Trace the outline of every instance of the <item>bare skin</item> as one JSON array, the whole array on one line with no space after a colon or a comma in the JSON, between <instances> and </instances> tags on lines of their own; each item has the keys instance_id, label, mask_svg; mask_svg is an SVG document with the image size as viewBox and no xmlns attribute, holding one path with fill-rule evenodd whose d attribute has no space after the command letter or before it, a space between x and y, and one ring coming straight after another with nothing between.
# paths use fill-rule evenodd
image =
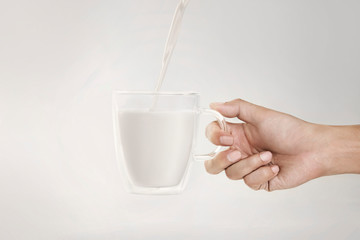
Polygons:
<instances>
[{"instance_id":1,"label":"bare skin","mask_svg":"<svg viewBox=\"0 0 360 240\"><path fill-rule=\"evenodd\" d=\"M213 103L209 106L228 118L236 117L245 123L227 123L229 131L225 132L221 130L216 122L209 124L206 130L206 134L210 141L217 145L229 146L229 149L220 153L211 160L205 162L205 169L212 174L217 174L225 170L227 177L233 180L243 179L246 184L253 189L271 191L296 187L308 181L322 176L346 173L360 173L360 125L346 126L329 126L310 123L297 118L290 115L255 105L240 99L224 103Z\"/></svg>"}]
</instances>

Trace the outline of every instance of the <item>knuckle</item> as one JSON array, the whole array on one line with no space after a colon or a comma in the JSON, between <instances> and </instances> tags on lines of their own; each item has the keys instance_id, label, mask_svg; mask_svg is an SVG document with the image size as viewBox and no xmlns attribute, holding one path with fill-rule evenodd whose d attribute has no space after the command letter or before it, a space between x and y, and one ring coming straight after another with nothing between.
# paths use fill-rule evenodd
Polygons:
<instances>
[{"instance_id":1,"label":"knuckle","mask_svg":"<svg viewBox=\"0 0 360 240\"><path fill-rule=\"evenodd\" d=\"M262 165L263 165L263 163L261 159L260 158L259 154L255 154L251 156L248 162L249 163L249 167L250 167L254 170L258 168Z\"/></svg>"},{"instance_id":2,"label":"knuckle","mask_svg":"<svg viewBox=\"0 0 360 240\"><path fill-rule=\"evenodd\" d=\"M211 167L212 163L211 165L211 160L207 160L209 161L205 161L204 164L205 169L207 173L212 174L213 174L213 172Z\"/></svg>"},{"instance_id":3,"label":"knuckle","mask_svg":"<svg viewBox=\"0 0 360 240\"><path fill-rule=\"evenodd\" d=\"M216 161L220 168L224 169L228 167L229 165L229 159L228 161L227 156L229 152L230 151L222 151L224 152L220 152L214 159Z\"/></svg>"},{"instance_id":4,"label":"knuckle","mask_svg":"<svg viewBox=\"0 0 360 240\"><path fill-rule=\"evenodd\" d=\"M238 179L234 173L234 172L227 169L226 171L225 169L225 173L228 179L229 178L231 180L238 180Z\"/></svg>"},{"instance_id":5,"label":"knuckle","mask_svg":"<svg viewBox=\"0 0 360 240\"><path fill-rule=\"evenodd\" d=\"M219 125L218 125L217 121L213 121L206 126L212 130L217 129Z\"/></svg>"},{"instance_id":6,"label":"knuckle","mask_svg":"<svg viewBox=\"0 0 360 240\"><path fill-rule=\"evenodd\" d=\"M237 98L232 101L236 106L239 106L243 104L244 100L239 98Z\"/></svg>"},{"instance_id":7,"label":"knuckle","mask_svg":"<svg viewBox=\"0 0 360 240\"><path fill-rule=\"evenodd\" d=\"M243 179L243 180L245 184L251 188L251 185L246 177Z\"/></svg>"},{"instance_id":8,"label":"knuckle","mask_svg":"<svg viewBox=\"0 0 360 240\"><path fill-rule=\"evenodd\" d=\"M217 123L211 122L213 123L208 124L205 130L205 134L207 138L213 141L216 139L217 135L217 127L218 129Z\"/></svg>"},{"instance_id":9,"label":"knuckle","mask_svg":"<svg viewBox=\"0 0 360 240\"><path fill-rule=\"evenodd\" d=\"M257 173L259 177L260 177L262 178L267 176L268 175L267 166L263 166L261 167L256 170L258 173Z\"/></svg>"},{"instance_id":10,"label":"knuckle","mask_svg":"<svg viewBox=\"0 0 360 240\"><path fill-rule=\"evenodd\" d=\"M257 191L260 190L260 186L256 185L253 184L248 181L247 178L244 178L244 182L247 186L253 190Z\"/></svg>"},{"instance_id":11,"label":"knuckle","mask_svg":"<svg viewBox=\"0 0 360 240\"><path fill-rule=\"evenodd\" d=\"M205 169L207 172L208 173L212 175L215 175L219 173L219 171L217 171L215 166L214 163L214 159L209 160L204 162Z\"/></svg>"}]
</instances>

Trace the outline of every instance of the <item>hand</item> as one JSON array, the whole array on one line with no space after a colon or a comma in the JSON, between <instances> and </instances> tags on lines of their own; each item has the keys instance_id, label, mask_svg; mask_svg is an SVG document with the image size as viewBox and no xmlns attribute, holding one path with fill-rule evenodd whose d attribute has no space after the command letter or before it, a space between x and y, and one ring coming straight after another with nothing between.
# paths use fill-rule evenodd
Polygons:
<instances>
[{"instance_id":1,"label":"hand","mask_svg":"<svg viewBox=\"0 0 360 240\"><path fill-rule=\"evenodd\" d=\"M240 99L225 103L214 103L209 106L218 111L224 116L230 118L236 117L245 123L227 123L229 132L222 132L215 121L207 126L206 134L210 141L217 145L229 146L229 149L220 153L211 160L205 162L205 169L212 174L216 174L225 170L227 177L233 180L243 179L248 186L255 190L263 189L269 191L295 187L320 176L350 172L360 172L360 157L353 158L355 150L360 155L360 126L351 126L337 127L313 124L286 114L255 105ZM345 141L353 143L351 150L343 146ZM344 156L348 156L343 162L339 162ZM342 142L338 140L341 135Z\"/></svg>"}]
</instances>

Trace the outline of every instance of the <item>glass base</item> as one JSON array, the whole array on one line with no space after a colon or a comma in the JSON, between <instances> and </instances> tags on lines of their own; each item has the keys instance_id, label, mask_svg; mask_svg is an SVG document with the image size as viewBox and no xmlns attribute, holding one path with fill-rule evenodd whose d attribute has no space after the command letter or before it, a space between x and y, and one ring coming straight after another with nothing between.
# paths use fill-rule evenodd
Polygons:
<instances>
[{"instance_id":1,"label":"glass base","mask_svg":"<svg viewBox=\"0 0 360 240\"><path fill-rule=\"evenodd\" d=\"M127 191L132 194L145 195L173 195L182 193L184 191L184 187L177 187L179 186L173 187L168 187L150 188L145 188L133 186L129 187L127 187Z\"/></svg>"},{"instance_id":2,"label":"glass base","mask_svg":"<svg viewBox=\"0 0 360 240\"><path fill-rule=\"evenodd\" d=\"M128 192L132 194L147 195L172 195L179 194L183 192L186 186L189 177L189 173L191 168L191 161L189 161L189 162L183 177L180 182L176 185L168 187L147 187L139 186L135 184L131 181L129 176L128 176L124 179L125 181L125 188Z\"/></svg>"}]
</instances>

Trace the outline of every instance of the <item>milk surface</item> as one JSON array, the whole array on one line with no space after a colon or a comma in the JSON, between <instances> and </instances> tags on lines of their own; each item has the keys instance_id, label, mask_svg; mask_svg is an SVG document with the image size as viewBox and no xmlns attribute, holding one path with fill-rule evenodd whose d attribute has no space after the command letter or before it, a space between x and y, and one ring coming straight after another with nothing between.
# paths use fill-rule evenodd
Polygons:
<instances>
[{"instance_id":1,"label":"milk surface","mask_svg":"<svg viewBox=\"0 0 360 240\"><path fill-rule=\"evenodd\" d=\"M145 187L169 187L178 185L184 176L190 160L195 124L195 111L159 111L137 110L126 110L118 113L120 136L124 160L129 176L135 185Z\"/></svg>"}]
</instances>

